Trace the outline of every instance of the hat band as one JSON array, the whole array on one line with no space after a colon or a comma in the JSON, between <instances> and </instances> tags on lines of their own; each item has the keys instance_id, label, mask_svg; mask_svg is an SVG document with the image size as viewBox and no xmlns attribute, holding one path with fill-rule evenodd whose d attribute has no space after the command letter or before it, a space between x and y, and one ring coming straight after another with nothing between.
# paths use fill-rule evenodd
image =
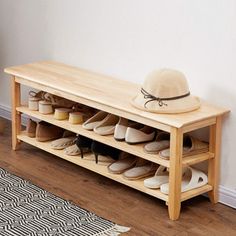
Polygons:
<instances>
[{"instance_id":1,"label":"hat band","mask_svg":"<svg viewBox=\"0 0 236 236\"><path fill-rule=\"evenodd\" d=\"M144 99L149 99L149 100L145 102L144 106L146 109L146 105L150 102L155 101L157 101L160 107L164 106L168 106L167 104L162 101L174 100L179 99L186 97L190 95L190 92L187 93L183 95L172 97L164 98L156 97L152 95L142 88L141 87L141 92L144 96Z\"/></svg>"}]
</instances>

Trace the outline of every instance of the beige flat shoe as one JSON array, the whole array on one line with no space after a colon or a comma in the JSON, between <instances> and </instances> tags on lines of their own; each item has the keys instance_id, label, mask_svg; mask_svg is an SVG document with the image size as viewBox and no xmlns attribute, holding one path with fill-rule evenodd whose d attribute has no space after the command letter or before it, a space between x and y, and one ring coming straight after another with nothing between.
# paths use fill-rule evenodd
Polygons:
<instances>
[{"instance_id":1,"label":"beige flat shoe","mask_svg":"<svg viewBox=\"0 0 236 236\"><path fill-rule=\"evenodd\" d=\"M75 144L76 138L75 136L71 136L71 137L62 138L55 140L51 142L51 148L57 150L61 150L66 148L74 144Z\"/></svg>"},{"instance_id":2,"label":"beige flat shoe","mask_svg":"<svg viewBox=\"0 0 236 236\"><path fill-rule=\"evenodd\" d=\"M150 178L144 180L144 186L151 189L156 189L160 188L160 186L164 184L169 182L169 172L168 172L166 167L162 166L159 166L154 176Z\"/></svg>"},{"instance_id":3,"label":"beige flat shoe","mask_svg":"<svg viewBox=\"0 0 236 236\"><path fill-rule=\"evenodd\" d=\"M183 144L183 157L194 155L206 152L210 151L209 150L209 144L206 142L201 141L198 139L188 135L184 137ZM169 149L165 149L159 152L159 156L164 159L167 159L167 161L170 157L170 149L168 148Z\"/></svg>"},{"instance_id":4,"label":"beige flat shoe","mask_svg":"<svg viewBox=\"0 0 236 236\"><path fill-rule=\"evenodd\" d=\"M124 178L130 180L136 180L140 179L154 175L155 172L157 168L157 165L151 162L144 160L140 158L137 162L135 167L132 168L124 172L123 175Z\"/></svg>"},{"instance_id":5,"label":"beige flat shoe","mask_svg":"<svg viewBox=\"0 0 236 236\"><path fill-rule=\"evenodd\" d=\"M102 111L100 111L97 113L86 121L86 122L83 123L82 127L87 130L92 130L99 125L108 114L109 113Z\"/></svg>"},{"instance_id":6,"label":"beige flat shoe","mask_svg":"<svg viewBox=\"0 0 236 236\"><path fill-rule=\"evenodd\" d=\"M112 163L107 167L109 172L115 174L120 174L131 168L135 166L136 163L138 158L135 156L125 152L122 152L119 157L119 160Z\"/></svg>"},{"instance_id":7,"label":"beige flat shoe","mask_svg":"<svg viewBox=\"0 0 236 236\"><path fill-rule=\"evenodd\" d=\"M114 139L118 141L124 141L125 139L126 132L129 126L130 127L136 129L140 129L144 126L142 124L132 121L130 121L122 117L120 117L118 122L115 127L114 134Z\"/></svg>"},{"instance_id":8,"label":"beige flat shoe","mask_svg":"<svg viewBox=\"0 0 236 236\"><path fill-rule=\"evenodd\" d=\"M157 134L156 141L151 142L145 145L144 147L144 151L148 153L155 154L159 153L162 150L169 148L170 144L170 134L166 132L160 132Z\"/></svg>"},{"instance_id":9,"label":"beige flat shoe","mask_svg":"<svg viewBox=\"0 0 236 236\"><path fill-rule=\"evenodd\" d=\"M154 129L154 128L148 126L144 126L144 127L138 130L139 129L133 129L135 128L128 127L125 135L125 141L129 144L135 144L147 142L152 141L154 138L156 133Z\"/></svg>"},{"instance_id":10,"label":"beige flat shoe","mask_svg":"<svg viewBox=\"0 0 236 236\"><path fill-rule=\"evenodd\" d=\"M98 125L93 129L95 133L96 133L100 135L109 135L114 134L115 126L118 122L119 121L119 117L112 114L108 114L100 123L99 125Z\"/></svg>"}]
</instances>

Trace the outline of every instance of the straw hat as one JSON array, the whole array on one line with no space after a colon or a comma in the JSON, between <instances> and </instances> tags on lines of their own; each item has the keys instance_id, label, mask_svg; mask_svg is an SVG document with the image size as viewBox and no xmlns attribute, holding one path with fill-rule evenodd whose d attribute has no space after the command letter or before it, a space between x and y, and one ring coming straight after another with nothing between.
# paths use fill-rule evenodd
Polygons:
<instances>
[{"instance_id":1,"label":"straw hat","mask_svg":"<svg viewBox=\"0 0 236 236\"><path fill-rule=\"evenodd\" d=\"M162 113L179 113L191 111L200 108L200 102L199 98L191 95L189 89L187 81L183 73L176 70L170 69L162 69L160 70L156 70L152 72L147 76L143 85L138 95L131 101L132 105L138 108L149 112Z\"/></svg>"}]
</instances>

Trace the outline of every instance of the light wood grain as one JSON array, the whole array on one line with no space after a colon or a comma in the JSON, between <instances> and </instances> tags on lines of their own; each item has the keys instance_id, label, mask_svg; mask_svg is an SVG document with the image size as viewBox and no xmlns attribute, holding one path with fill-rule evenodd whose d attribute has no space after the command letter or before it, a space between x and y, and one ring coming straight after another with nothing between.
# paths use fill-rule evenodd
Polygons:
<instances>
[{"instance_id":1,"label":"light wood grain","mask_svg":"<svg viewBox=\"0 0 236 236\"><path fill-rule=\"evenodd\" d=\"M16 77L12 76L11 83L11 90L12 98L11 96L12 112L12 149L15 150L18 148L20 143L18 139L17 140L17 136L20 132L21 126L21 115L16 109L20 104L21 95L20 84L16 82L15 83L15 78Z\"/></svg>"},{"instance_id":2,"label":"light wood grain","mask_svg":"<svg viewBox=\"0 0 236 236\"><path fill-rule=\"evenodd\" d=\"M75 164L85 168L93 171L109 178L126 185L133 188L150 195L156 197L165 201L168 201L168 196L160 192L160 190L154 190L144 187L143 180L130 181L123 178L122 175L118 175L114 174L108 172L107 168L107 164L103 165L100 165L95 163L95 159L93 154L85 154L84 160L79 157L81 156L69 156L65 154L63 150L55 150L50 147L50 142L37 142L35 138L31 138L27 136L26 136L24 132L23 132L17 136L18 138L19 139L25 142L43 150ZM88 155L92 156L93 161L89 160L85 160L88 158Z\"/></svg>"},{"instance_id":3,"label":"light wood grain","mask_svg":"<svg viewBox=\"0 0 236 236\"><path fill-rule=\"evenodd\" d=\"M222 121L222 117L217 117L216 121L216 125L214 125L210 126L210 138L209 145L210 152L214 152L215 156L215 157L209 160L208 167L208 183L213 187L212 191L208 193L210 199L212 203L217 203L218 201L218 195L219 175L220 156L221 146L221 141Z\"/></svg>"},{"instance_id":4,"label":"light wood grain","mask_svg":"<svg viewBox=\"0 0 236 236\"><path fill-rule=\"evenodd\" d=\"M91 106L98 108L102 106L103 110L143 123L144 122L148 125L161 124L176 127L181 127L195 122L227 113L229 110L210 105L204 102L202 102L201 108L195 111L176 115L158 114L142 111L133 107L130 103L130 101L140 90L141 85L103 75L100 74L55 62L45 61L20 66L12 67L5 69L5 72L23 79L26 81L30 82L50 88L52 93L65 95L67 94L71 96L72 100L86 100L87 105L89 100ZM109 109L113 108L112 111Z\"/></svg>"},{"instance_id":5,"label":"light wood grain","mask_svg":"<svg viewBox=\"0 0 236 236\"><path fill-rule=\"evenodd\" d=\"M169 216L171 220L177 220L179 217L181 206L181 192L182 170L182 160L183 138L183 133L181 129L172 128L171 130L170 139L170 159L169 180L169 199L168 206Z\"/></svg>"},{"instance_id":6,"label":"light wood grain","mask_svg":"<svg viewBox=\"0 0 236 236\"><path fill-rule=\"evenodd\" d=\"M212 117L212 118L205 119L191 124L187 125L182 128L183 132L183 133L187 133L192 131L195 130L202 128L207 127L216 123L216 117Z\"/></svg>"},{"instance_id":7,"label":"light wood grain","mask_svg":"<svg viewBox=\"0 0 236 236\"><path fill-rule=\"evenodd\" d=\"M191 198L210 191L214 188L210 185L208 184L206 185L205 185L199 188L193 189L183 193L181 193L181 201L184 201Z\"/></svg>"}]
</instances>

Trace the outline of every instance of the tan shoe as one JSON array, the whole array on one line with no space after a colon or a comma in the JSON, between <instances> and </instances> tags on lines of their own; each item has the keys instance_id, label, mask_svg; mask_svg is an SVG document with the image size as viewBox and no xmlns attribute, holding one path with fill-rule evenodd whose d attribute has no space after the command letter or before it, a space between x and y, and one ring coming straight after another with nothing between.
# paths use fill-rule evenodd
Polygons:
<instances>
[{"instance_id":1,"label":"tan shoe","mask_svg":"<svg viewBox=\"0 0 236 236\"><path fill-rule=\"evenodd\" d=\"M209 144L205 142L201 141L198 139L188 135L186 135L183 140L183 157L194 155L202 153L209 151ZM167 161L170 157L170 149L168 148L169 149L165 149L159 152L159 156L164 159L167 159Z\"/></svg>"},{"instance_id":2,"label":"tan shoe","mask_svg":"<svg viewBox=\"0 0 236 236\"><path fill-rule=\"evenodd\" d=\"M64 130L61 128L48 123L43 121L42 121L38 123L36 130L36 140L42 142L53 140L62 137Z\"/></svg>"},{"instance_id":3,"label":"tan shoe","mask_svg":"<svg viewBox=\"0 0 236 236\"><path fill-rule=\"evenodd\" d=\"M140 158L137 162L135 167L124 172L123 175L124 178L130 180L134 180L143 179L141 178L152 176L156 172L157 166L157 165L153 163Z\"/></svg>"},{"instance_id":4,"label":"tan shoe","mask_svg":"<svg viewBox=\"0 0 236 236\"><path fill-rule=\"evenodd\" d=\"M26 133L28 137L35 138L36 134L36 131L37 123L31 119L28 119L26 129Z\"/></svg>"},{"instance_id":5,"label":"tan shoe","mask_svg":"<svg viewBox=\"0 0 236 236\"><path fill-rule=\"evenodd\" d=\"M170 144L170 134L166 132L159 132L157 135L156 140L147 144L144 146L144 150L145 152L153 154L158 153L162 150L169 148Z\"/></svg>"},{"instance_id":6,"label":"tan shoe","mask_svg":"<svg viewBox=\"0 0 236 236\"><path fill-rule=\"evenodd\" d=\"M136 163L138 158L135 156L125 152L121 152L120 156L119 154L119 159L120 160L116 161L108 166L108 171L111 173L116 174L120 174L129 169L135 166Z\"/></svg>"},{"instance_id":7,"label":"tan shoe","mask_svg":"<svg viewBox=\"0 0 236 236\"><path fill-rule=\"evenodd\" d=\"M87 121L83 123L82 127L87 130L92 130L99 125L108 114L109 113L102 111L97 112L94 116L93 116L87 120Z\"/></svg>"},{"instance_id":8,"label":"tan shoe","mask_svg":"<svg viewBox=\"0 0 236 236\"><path fill-rule=\"evenodd\" d=\"M108 114L101 122L100 124L93 129L95 133L99 134L100 135L109 135L114 134L116 124L118 123L119 119L119 117L115 115L111 114Z\"/></svg>"}]
</instances>

